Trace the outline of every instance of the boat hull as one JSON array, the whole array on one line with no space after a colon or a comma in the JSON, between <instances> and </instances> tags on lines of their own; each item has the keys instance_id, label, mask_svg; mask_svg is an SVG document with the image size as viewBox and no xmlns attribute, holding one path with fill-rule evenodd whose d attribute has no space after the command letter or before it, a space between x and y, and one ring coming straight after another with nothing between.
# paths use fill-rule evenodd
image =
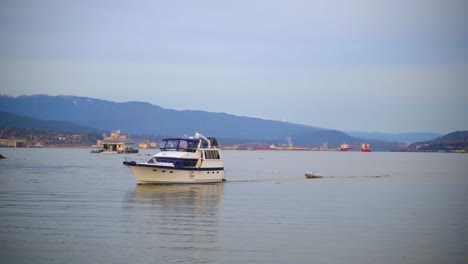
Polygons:
<instances>
[{"instance_id":1,"label":"boat hull","mask_svg":"<svg viewBox=\"0 0 468 264\"><path fill-rule=\"evenodd\" d=\"M361 145L361 152L371 152L371 149L369 144L368 143L364 143L362 144Z\"/></svg>"},{"instance_id":2,"label":"boat hull","mask_svg":"<svg viewBox=\"0 0 468 264\"><path fill-rule=\"evenodd\" d=\"M320 175L316 172L308 172L306 173L305 174L306 178L322 178L324 177Z\"/></svg>"},{"instance_id":3,"label":"boat hull","mask_svg":"<svg viewBox=\"0 0 468 264\"><path fill-rule=\"evenodd\" d=\"M181 169L169 167L142 165L135 164L137 165L129 165L136 180L137 184L176 184L180 183L184 184L191 183L212 183L221 182L224 177L224 168L213 168L193 169L189 169L185 168Z\"/></svg>"}]
</instances>

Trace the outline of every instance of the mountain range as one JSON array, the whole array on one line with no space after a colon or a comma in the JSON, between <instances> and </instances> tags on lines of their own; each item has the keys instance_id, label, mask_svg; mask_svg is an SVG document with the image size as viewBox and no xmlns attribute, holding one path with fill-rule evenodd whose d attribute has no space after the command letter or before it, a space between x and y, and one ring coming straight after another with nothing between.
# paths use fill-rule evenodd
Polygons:
<instances>
[{"instance_id":1,"label":"mountain range","mask_svg":"<svg viewBox=\"0 0 468 264\"><path fill-rule=\"evenodd\" d=\"M72 132L78 131L88 133L97 133L102 132L97 129L88 127L64 121L48 121L14 114L3 111L0 111L0 127L12 127L26 129L35 129L47 131Z\"/></svg>"},{"instance_id":2,"label":"mountain range","mask_svg":"<svg viewBox=\"0 0 468 264\"><path fill-rule=\"evenodd\" d=\"M412 143L408 148L409 151L428 151L432 152L436 151L443 152L468 152L468 131L456 131L446 135L427 141Z\"/></svg>"},{"instance_id":3,"label":"mountain range","mask_svg":"<svg viewBox=\"0 0 468 264\"><path fill-rule=\"evenodd\" d=\"M0 94L0 109L3 121L0 125L7 126L21 125L25 127L34 128L38 126L49 126L86 132L91 131L109 131L119 129L126 134L143 134L179 136L184 134L191 135L196 131L209 136L214 135L219 138L236 139L240 141L257 140L265 140L271 142L286 142L286 137L292 137L294 144L303 145L320 144L326 142L331 144L348 143L377 140L364 135L351 136L344 132L322 128L286 122L234 115L225 113L216 113L203 111L181 110L173 110L143 102L125 102L121 103L92 98L75 96L60 96L38 95L12 97ZM439 134L406 133L406 138L401 135L399 141L412 142L426 140L439 136ZM390 134L381 133L380 137L387 134L387 140L392 141ZM7 113L15 115L6 118ZM412 140L407 140L410 136Z\"/></svg>"},{"instance_id":4,"label":"mountain range","mask_svg":"<svg viewBox=\"0 0 468 264\"><path fill-rule=\"evenodd\" d=\"M392 133L370 132L366 132L346 131L347 134L353 137L361 138L365 138L383 141L396 142L403 142L407 143L431 140L438 137L443 136L443 134L426 132L424 133Z\"/></svg>"}]
</instances>

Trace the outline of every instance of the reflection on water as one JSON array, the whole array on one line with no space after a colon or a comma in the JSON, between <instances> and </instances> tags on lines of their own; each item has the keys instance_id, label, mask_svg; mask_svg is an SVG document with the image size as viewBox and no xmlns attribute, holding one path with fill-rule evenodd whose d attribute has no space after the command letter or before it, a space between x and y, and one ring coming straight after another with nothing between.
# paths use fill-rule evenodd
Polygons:
<instances>
[{"instance_id":1,"label":"reflection on water","mask_svg":"<svg viewBox=\"0 0 468 264\"><path fill-rule=\"evenodd\" d=\"M224 187L223 183L217 183L213 184L194 184L160 185L136 185L133 196L132 202L136 204L154 205L153 207L165 208L170 207L171 209L180 207L185 208L188 206L200 211L218 206L223 193Z\"/></svg>"},{"instance_id":2,"label":"reflection on water","mask_svg":"<svg viewBox=\"0 0 468 264\"><path fill-rule=\"evenodd\" d=\"M122 155L92 155L85 149L1 149L8 159L0 161L0 263L7 263L277 263L466 263L468 243L468 169L468 154L393 153L289 152L223 151L228 182L216 184L172 185L136 185L130 171L122 165ZM319 171L323 179L305 179L305 171Z\"/></svg>"},{"instance_id":3,"label":"reflection on water","mask_svg":"<svg viewBox=\"0 0 468 264\"><path fill-rule=\"evenodd\" d=\"M187 262L208 262L214 258L211 254L221 251L220 240L220 202L223 196L224 186L223 182L213 184L169 185L137 185L130 200L131 210L126 221L135 224L133 233L136 241L147 241L151 249L158 250L158 258L162 260L167 259Z\"/></svg>"}]
</instances>

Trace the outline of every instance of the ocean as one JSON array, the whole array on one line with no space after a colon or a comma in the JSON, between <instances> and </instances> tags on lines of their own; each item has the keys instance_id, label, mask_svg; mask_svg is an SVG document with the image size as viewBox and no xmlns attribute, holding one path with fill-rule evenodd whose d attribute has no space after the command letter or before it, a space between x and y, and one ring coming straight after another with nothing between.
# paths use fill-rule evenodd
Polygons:
<instances>
[{"instance_id":1,"label":"ocean","mask_svg":"<svg viewBox=\"0 0 468 264\"><path fill-rule=\"evenodd\" d=\"M0 263L279 263L468 263L468 155L451 153L336 152L292 151L223 151L227 182L216 184L137 186L129 168L122 165L125 156L145 160L145 155L119 155L89 154L90 149L14 149L0 148L0 153L9 158L0 162ZM304 173L309 171L317 171L324 177L319 179L306 179ZM148 153L155 154L154 150L143 150L143 154Z\"/></svg>"}]
</instances>

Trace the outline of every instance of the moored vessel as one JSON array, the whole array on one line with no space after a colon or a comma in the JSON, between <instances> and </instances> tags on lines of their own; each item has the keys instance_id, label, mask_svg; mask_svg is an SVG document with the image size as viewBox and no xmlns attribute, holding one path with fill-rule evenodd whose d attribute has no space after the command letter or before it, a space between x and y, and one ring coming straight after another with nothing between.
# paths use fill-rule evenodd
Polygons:
<instances>
[{"instance_id":1,"label":"moored vessel","mask_svg":"<svg viewBox=\"0 0 468 264\"><path fill-rule=\"evenodd\" d=\"M111 131L111 135L108 137L104 132L103 136L103 140L98 140L96 145L93 145L93 150L91 150L91 153L112 154L120 154L137 153L140 151L135 147L135 142L131 142L126 135L121 135L119 130Z\"/></svg>"},{"instance_id":2,"label":"moored vessel","mask_svg":"<svg viewBox=\"0 0 468 264\"><path fill-rule=\"evenodd\" d=\"M367 143L362 143L361 146L361 152L372 152L372 151L369 144Z\"/></svg>"},{"instance_id":3,"label":"moored vessel","mask_svg":"<svg viewBox=\"0 0 468 264\"><path fill-rule=\"evenodd\" d=\"M344 143L340 145L339 150L342 151L352 151L352 149L351 145Z\"/></svg>"},{"instance_id":4,"label":"moored vessel","mask_svg":"<svg viewBox=\"0 0 468 264\"><path fill-rule=\"evenodd\" d=\"M194 137L182 138L171 138L163 139L160 145L161 152L157 153L148 161L139 163L133 160L127 160L123 163L130 168L136 180L137 184L160 184L183 183L208 183L221 182L224 177L224 165L216 138L207 138L196 132Z\"/></svg>"}]
</instances>

